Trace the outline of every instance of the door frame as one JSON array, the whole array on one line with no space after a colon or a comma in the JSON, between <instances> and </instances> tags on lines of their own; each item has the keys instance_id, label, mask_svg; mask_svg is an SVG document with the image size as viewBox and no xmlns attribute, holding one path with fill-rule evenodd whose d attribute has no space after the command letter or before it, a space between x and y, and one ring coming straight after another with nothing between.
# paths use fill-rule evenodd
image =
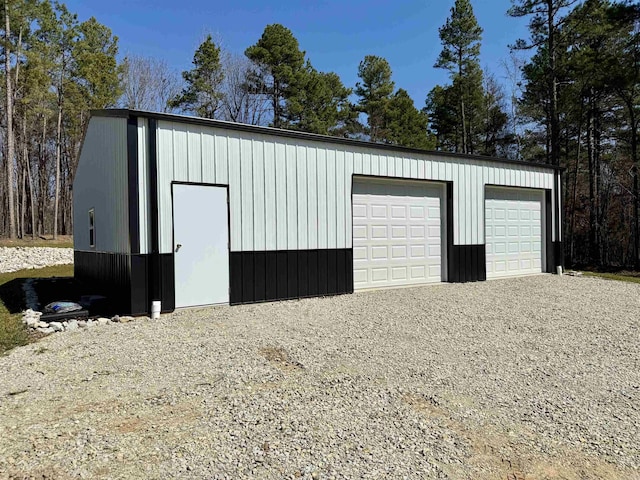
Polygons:
<instances>
[{"instance_id":1,"label":"door frame","mask_svg":"<svg viewBox=\"0 0 640 480\"><path fill-rule=\"evenodd\" d=\"M174 179L171 183L171 212L172 218L171 226L172 230L171 233L172 237L171 252L173 264L173 268L175 273L175 223L174 200L174 185L199 186L224 188L226 192L227 218L227 248L229 268L228 289L228 299L227 304L230 304L231 271L231 253L230 248L231 242L230 207L229 184L221 184L202 182L176 181ZM175 298L175 274L174 273L173 286ZM188 307L177 307L180 308L190 308Z\"/></svg>"},{"instance_id":2,"label":"door frame","mask_svg":"<svg viewBox=\"0 0 640 480\"><path fill-rule=\"evenodd\" d=\"M531 192L536 192L540 194L541 210L541 273L547 273L548 269L548 251L549 247L548 243L551 236L550 222L546 220L551 218L551 210L547 205L546 196L549 189L534 187L528 187L501 185L486 183L483 190L483 208L486 213L487 188L494 190L504 190L508 191L519 190L523 190ZM486 250L486 226L487 220L484 214L483 238ZM486 267L486 257L485 259L485 269Z\"/></svg>"}]
</instances>

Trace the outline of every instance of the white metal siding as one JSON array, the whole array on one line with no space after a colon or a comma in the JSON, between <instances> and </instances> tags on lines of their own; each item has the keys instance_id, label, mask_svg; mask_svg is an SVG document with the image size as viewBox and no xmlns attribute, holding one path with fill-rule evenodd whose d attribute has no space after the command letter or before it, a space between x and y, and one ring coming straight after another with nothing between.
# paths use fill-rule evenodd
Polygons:
<instances>
[{"instance_id":1,"label":"white metal siding","mask_svg":"<svg viewBox=\"0 0 640 480\"><path fill-rule=\"evenodd\" d=\"M229 185L231 251L241 251L352 248L351 186L353 174L420 179L436 181L453 181L454 244L484 244L484 191L487 184L524 187L556 188L553 171L543 167L511 165L489 160L454 158L430 152L426 154L384 151L371 147L325 143L321 141L284 137L166 121L158 121L158 169L160 253L171 253L172 229L170 185L173 180ZM207 214L205 208L199 214Z\"/></svg>"},{"instance_id":2,"label":"white metal siding","mask_svg":"<svg viewBox=\"0 0 640 480\"><path fill-rule=\"evenodd\" d=\"M105 117L92 117L88 125L73 186L74 208L74 249L83 251L130 253L128 203L127 119L123 118ZM95 233L96 245L94 250L89 245L88 212L90 208L95 208Z\"/></svg>"},{"instance_id":3,"label":"white metal siding","mask_svg":"<svg viewBox=\"0 0 640 480\"><path fill-rule=\"evenodd\" d=\"M150 239L149 235L150 229L149 200L150 196L148 152L148 119L138 118L138 173L139 195L139 210L140 232L140 254L146 254L150 252Z\"/></svg>"}]
</instances>

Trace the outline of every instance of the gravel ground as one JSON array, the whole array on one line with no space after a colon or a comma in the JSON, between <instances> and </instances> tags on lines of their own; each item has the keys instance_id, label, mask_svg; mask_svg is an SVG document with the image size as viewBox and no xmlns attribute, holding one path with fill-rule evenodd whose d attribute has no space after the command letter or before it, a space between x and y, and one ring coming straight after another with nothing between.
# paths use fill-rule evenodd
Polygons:
<instances>
[{"instance_id":1,"label":"gravel ground","mask_svg":"<svg viewBox=\"0 0 640 480\"><path fill-rule=\"evenodd\" d=\"M371 292L328 298L234 307L183 310L156 321L141 321L53 335L0 358L0 478L236 478L311 479L345 478L558 479L640 479L640 285L591 278L542 276L467 284L450 284Z\"/></svg>"},{"instance_id":2,"label":"gravel ground","mask_svg":"<svg viewBox=\"0 0 640 480\"><path fill-rule=\"evenodd\" d=\"M0 247L0 272L11 272L24 269L40 268L51 265L56 265L69 264L73 263L73 248L34 247Z\"/></svg>"}]
</instances>

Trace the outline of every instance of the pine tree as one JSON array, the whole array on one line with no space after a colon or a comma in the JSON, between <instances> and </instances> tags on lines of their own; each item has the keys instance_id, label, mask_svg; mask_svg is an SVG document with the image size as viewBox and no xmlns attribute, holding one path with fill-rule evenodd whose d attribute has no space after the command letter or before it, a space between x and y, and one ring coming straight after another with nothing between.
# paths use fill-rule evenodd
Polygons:
<instances>
[{"instance_id":1,"label":"pine tree","mask_svg":"<svg viewBox=\"0 0 640 480\"><path fill-rule=\"evenodd\" d=\"M296 83L302 81L306 72L304 70L304 62L305 52L300 51L298 42L289 29L279 24L273 24L266 27L261 37L256 44L247 48L244 53L257 67L251 76L250 83L250 89L257 95L267 95L270 99L273 116L272 126L279 128L286 126L286 98L291 95L291 90L296 88Z\"/></svg>"},{"instance_id":2,"label":"pine tree","mask_svg":"<svg viewBox=\"0 0 640 480\"><path fill-rule=\"evenodd\" d=\"M303 72L296 83L290 90L286 99L286 106L287 128L328 135L345 135L351 132L357 120L357 113L350 103L348 98L352 90L345 87L337 74L317 72L308 61Z\"/></svg>"},{"instance_id":3,"label":"pine tree","mask_svg":"<svg viewBox=\"0 0 640 480\"><path fill-rule=\"evenodd\" d=\"M362 80L356 84L355 93L360 97L358 105L360 111L366 114L368 119L368 133L372 142L379 142L384 140L386 136L385 125L385 114L394 89L394 83L391 79L392 73L391 68L387 60L381 57L371 55L367 55L360 63L358 69L358 77Z\"/></svg>"},{"instance_id":4,"label":"pine tree","mask_svg":"<svg viewBox=\"0 0 640 480\"><path fill-rule=\"evenodd\" d=\"M513 47L517 49L530 49L544 45L546 50L545 63L545 72L547 89L546 93L549 103L547 118L549 126L549 151L548 162L554 165L559 165L560 159L560 121L558 111L558 56L561 51L558 47L561 25L564 19L562 15L563 10L575 3L578 0L512 0L513 5L508 12L509 16L518 17L531 16L529 27L532 39L529 43L519 39Z\"/></svg>"},{"instance_id":5,"label":"pine tree","mask_svg":"<svg viewBox=\"0 0 640 480\"><path fill-rule=\"evenodd\" d=\"M387 143L422 149L434 149L434 139L427 134L427 130L428 118L426 114L416 109L413 101L405 89L399 89L391 98L387 106L385 114L385 129L387 133L386 140Z\"/></svg>"},{"instance_id":6,"label":"pine tree","mask_svg":"<svg viewBox=\"0 0 640 480\"><path fill-rule=\"evenodd\" d=\"M430 116L428 118L430 127L429 129L435 139L436 149L446 151L456 151L461 142L459 139L460 134L459 130L460 126L458 110L458 100L452 86L446 86L436 85L428 94L424 111Z\"/></svg>"},{"instance_id":7,"label":"pine tree","mask_svg":"<svg viewBox=\"0 0 640 480\"><path fill-rule=\"evenodd\" d=\"M443 48L434 66L448 70L458 99L458 109L460 126L458 127L460 144L457 150L463 153L473 153L473 144L474 124L482 103L482 74L479 63L480 45L482 34L482 29L477 23L470 0L456 0L445 25L438 29Z\"/></svg>"},{"instance_id":8,"label":"pine tree","mask_svg":"<svg viewBox=\"0 0 640 480\"><path fill-rule=\"evenodd\" d=\"M224 77L220 59L220 49L213 41L211 35L208 35L204 42L197 49L193 58L193 69L182 73L186 85L181 93L169 101L169 107L182 109L204 118L215 118L222 105L223 94L222 85Z\"/></svg>"}]
</instances>

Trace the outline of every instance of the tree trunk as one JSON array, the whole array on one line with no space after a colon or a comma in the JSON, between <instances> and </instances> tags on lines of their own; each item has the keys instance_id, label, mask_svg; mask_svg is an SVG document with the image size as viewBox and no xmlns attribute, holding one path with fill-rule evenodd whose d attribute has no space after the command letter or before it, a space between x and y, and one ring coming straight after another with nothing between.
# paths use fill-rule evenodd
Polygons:
<instances>
[{"instance_id":1,"label":"tree trunk","mask_svg":"<svg viewBox=\"0 0 640 480\"><path fill-rule=\"evenodd\" d=\"M575 258L575 231L577 200L577 192L579 169L581 150L581 143L582 115L580 115L580 122L577 135L577 151L575 164L572 200L572 207L570 223L570 264L574 266Z\"/></svg>"},{"instance_id":2,"label":"tree trunk","mask_svg":"<svg viewBox=\"0 0 640 480\"><path fill-rule=\"evenodd\" d=\"M33 184L31 176L30 165L28 154L26 156L26 163L27 173L29 192L30 201L31 217L31 233L32 239L35 239L36 231L36 224L35 213L36 215L35 206L35 201L34 197ZM25 152L27 152L26 144L25 146Z\"/></svg>"},{"instance_id":3,"label":"tree trunk","mask_svg":"<svg viewBox=\"0 0 640 480\"><path fill-rule=\"evenodd\" d=\"M599 108L599 99L595 97L594 104L594 158L595 174L596 196L596 236L597 254L596 261L598 265L602 265L604 258L604 251L603 251L605 235L603 224L604 214L604 210L606 207L607 197L603 194L603 190L600 159L601 161L601 121L600 123L601 112Z\"/></svg>"},{"instance_id":4,"label":"tree trunk","mask_svg":"<svg viewBox=\"0 0 640 480\"><path fill-rule=\"evenodd\" d=\"M10 45L10 23L8 7L8 2L4 1L5 27L5 46L4 50L5 58L5 82L6 90L5 95L6 103L5 107L6 123L6 134L7 150L6 150L8 210L9 236L12 240L16 238L16 223L14 197L14 147L13 116L13 94L11 78Z\"/></svg>"},{"instance_id":5,"label":"tree trunk","mask_svg":"<svg viewBox=\"0 0 640 480\"><path fill-rule=\"evenodd\" d=\"M598 193L597 190L595 148L594 116L593 105L593 99L589 99L590 105L587 123L587 147L589 170L589 199L590 203L589 216L589 263L597 262L599 248L597 242L597 197Z\"/></svg>"},{"instance_id":6,"label":"tree trunk","mask_svg":"<svg viewBox=\"0 0 640 480\"><path fill-rule=\"evenodd\" d=\"M61 138L62 116L62 102L60 97L58 107L57 127L56 134L56 169L55 182L54 205L53 228L53 240L57 239L58 231L58 215L59 205L60 183L60 174L61 152Z\"/></svg>"},{"instance_id":7,"label":"tree trunk","mask_svg":"<svg viewBox=\"0 0 640 480\"><path fill-rule=\"evenodd\" d=\"M551 139L550 144L550 163L553 165L559 165L560 153L560 149L559 120L557 110L557 84L555 31L554 20L555 14L554 9L553 0L547 0L547 17L548 39L549 63L550 102L549 109L549 118Z\"/></svg>"},{"instance_id":8,"label":"tree trunk","mask_svg":"<svg viewBox=\"0 0 640 480\"><path fill-rule=\"evenodd\" d=\"M467 132L465 107L464 96L463 71L462 64L463 66L463 54L460 48L457 53L458 53L458 80L460 83L460 109L462 136L462 153L467 155L468 151Z\"/></svg>"},{"instance_id":9,"label":"tree trunk","mask_svg":"<svg viewBox=\"0 0 640 480\"><path fill-rule=\"evenodd\" d=\"M461 94L461 111L462 133L462 153L466 154L468 153L467 138L466 124L465 109L465 104Z\"/></svg>"},{"instance_id":10,"label":"tree trunk","mask_svg":"<svg viewBox=\"0 0 640 480\"><path fill-rule=\"evenodd\" d=\"M39 212L40 218L39 222L40 226L40 234L44 235L46 231L46 206L48 194L47 181L46 177L47 173L46 164L46 127L47 119L46 115L43 115L43 127L40 148L39 170L40 192L40 199L39 197L40 205Z\"/></svg>"},{"instance_id":11,"label":"tree trunk","mask_svg":"<svg viewBox=\"0 0 640 480\"><path fill-rule=\"evenodd\" d=\"M633 103L628 107L630 111L631 139L631 154L633 166L634 182L633 180L634 214L633 224L634 238L633 249L634 267L640 270L640 196L638 175L640 174L640 160L638 157L638 128Z\"/></svg>"},{"instance_id":12,"label":"tree trunk","mask_svg":"<svg viewBox=\"0 0 640 480\"><path fill-rule=\"evenodd\" d=\"M24 238L26 236L25 229L26 204L26 169L23 165L22 174L22 187L21 210L21 223L20 227L21 233L21 238Z\"/></svg>"},{"instance_id":13,"label":"tree trunk","mask_svg":"<svg viewBox=\"0 0 640 480\"><path fill-rule=\"evenodd\" d=\"M280 128L280 120L279 99L279 95L280 95L278 83L274 79L273 94L272 100L273 104L273 109L274 115L273 124L274 128Z\"/></svg>"}]
</instances>

